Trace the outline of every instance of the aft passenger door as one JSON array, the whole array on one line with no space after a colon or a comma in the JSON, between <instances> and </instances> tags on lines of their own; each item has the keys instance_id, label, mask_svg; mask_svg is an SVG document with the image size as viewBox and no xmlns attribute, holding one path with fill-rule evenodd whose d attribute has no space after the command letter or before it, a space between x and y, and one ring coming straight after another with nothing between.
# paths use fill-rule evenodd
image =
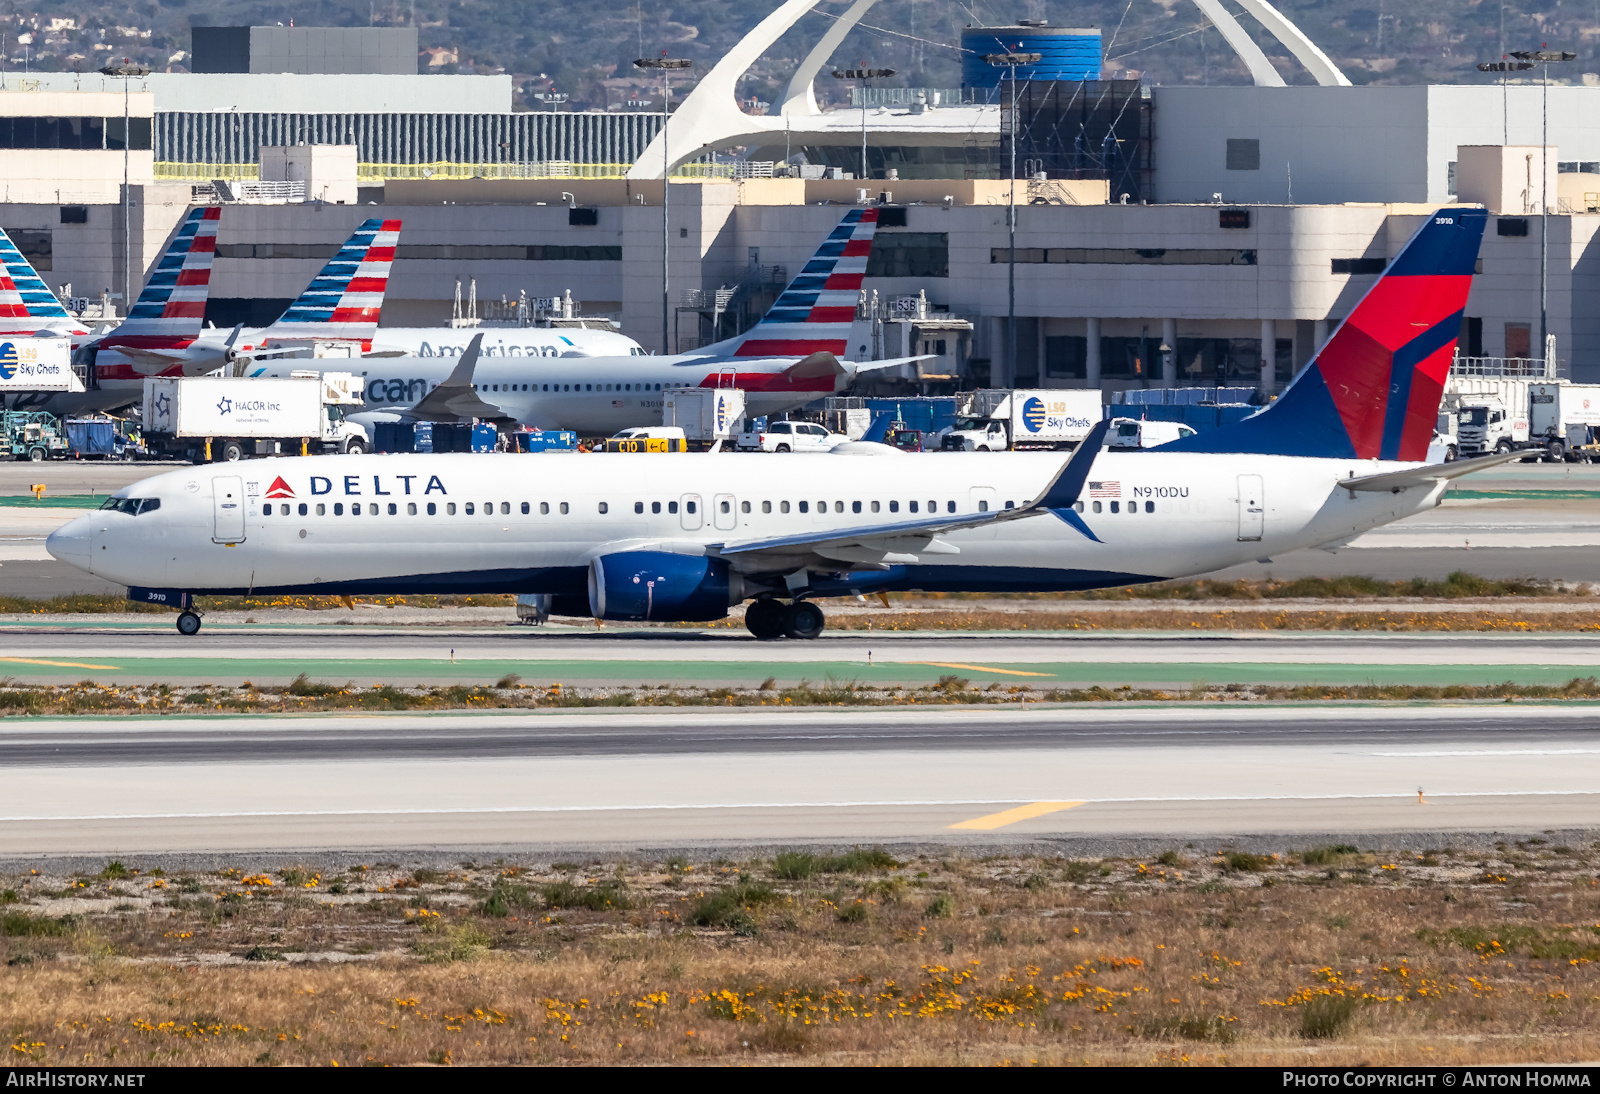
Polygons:
<instances>
[{"instance_id":1,"label":"aft passenger door","mask_svg":"<svg viewBox=\"0 0 1600 1094\"><path fill-rule=\"evenodd\" d=\"M680 497L680 514L681 526L684 530L691 531L699 530L703 526L704 518L702 510L703 502L701 496L696 494L685 494Z\"/></svg>"},{"instance_id":2,"label":"aft passenger door","mask_svg":"<svg viewBox=\"0 0 1600 1094\"><path fill-rule=\"evenodd\" d=\"M245 539L245 515L242 477L238 476L218 476L213 479L214 516L214 543L235 543Z\"/></svg>"},{"instance_id":3,"label":"aft passenger door","mask_svg":"<svg viewBox=\"0 0 1600 1094\"><path fill-rule=\"evenodd\" d=\"M1264 501L1263 478L1259 475L1238 475L1238 541L1258 541L1262 539L1264 527Z\"/></svg>"},{"instance_id":4,"label":"aft passenger door","mask_svg":"<svg viewBox=\"0 0 1600 1094\"><path fill-rule=\"evenodd\" d=\"M737 526L736 498L732 494L719 494L714 497L713 522L715 527L719 530L734 530Z\"/></svg>"}]
</instances>

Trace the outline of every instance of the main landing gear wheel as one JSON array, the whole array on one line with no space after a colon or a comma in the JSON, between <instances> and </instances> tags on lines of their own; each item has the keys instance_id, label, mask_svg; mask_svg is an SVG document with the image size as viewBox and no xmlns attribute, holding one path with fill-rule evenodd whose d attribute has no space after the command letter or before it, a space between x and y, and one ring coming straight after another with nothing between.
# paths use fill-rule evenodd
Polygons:
<instances>
[{"instance_id":1,"label":"main landing gear wheel","mask_svg":"<svg viewBox=\"0 0 1600 1094\"><path fill-rule=\"evenodd\" d=\"M197 634L201 627L201 616L191 611L184 611L179 614L176 621L177 631L186 636Z\"/></svg>"},{"instance_id":2,"label":"main landing gear wheel","mask_svg":"<svg viewBox=\"0 0 1600 1094\"><path fill-rule=\"evenodd\" d=\"M768 599L759 599L750 604L745 613L745 626L756 638L764 640L783 638L785 632L785 606L776 600Z\"/></svg>"},{"instance_id":3,"label":"main landing gear wheel","mask_svg":"<svg viewBox=\"0 0 1600 1094\"><path fill-rule=\"evenodd\" d=\"M784 624L784 633L789 637L795 639L815 639L823 632L825 625L825 618L822 610L812 603L804 601L797 601L788 607L785 613Z\"/></svg>"}]
</instances>

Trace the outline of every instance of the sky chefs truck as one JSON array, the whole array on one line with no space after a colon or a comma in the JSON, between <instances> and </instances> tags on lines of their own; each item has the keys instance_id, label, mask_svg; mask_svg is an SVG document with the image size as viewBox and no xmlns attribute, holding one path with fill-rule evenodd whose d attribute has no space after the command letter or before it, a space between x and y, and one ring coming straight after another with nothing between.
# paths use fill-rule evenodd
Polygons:
<instances>
[{"instance_id":1,"label":"sky chefs truck","mask_svg":"<svg viewBox=\"0 0 1600 1094\"><path fill-rule=\"evenodd\" d=\"M368 451L371 446L365 428L344 418L362 407L362 378L348 373L295 372L284 378L210 376L182 378L148 378L144 384L142 420L146 443L151 450L197 462L230 461L257 456Z\"/></svg>"},{"instance_id":2,"label":"sky chefs truck","mask_svg":"<svg viewBox=\"0 0 1600 1094\"><path fill-rule=\"evenodd\" d=\"M1103 417L1099 390L1015 389L981 389L973 393L953 427L941 432L941 447L945 450L987 451L1035 448L1074 448Z\"/></svg>"},{"instance_id":3,"label":"sky chefs truck","mask_svg":"<svg viewBox=\"0 0 1600 1094\"><path fill-rule=\"evenodd\" d=\"M1457 455L1462 458L1520 450L1542 450L1551 460L1564 460L1591 441L1591 430L1600 429L1600 385L1495 378L1451 380L1454 391L1447 391L1444 408L1453 412Z\"/></svg>"}]
</instances>

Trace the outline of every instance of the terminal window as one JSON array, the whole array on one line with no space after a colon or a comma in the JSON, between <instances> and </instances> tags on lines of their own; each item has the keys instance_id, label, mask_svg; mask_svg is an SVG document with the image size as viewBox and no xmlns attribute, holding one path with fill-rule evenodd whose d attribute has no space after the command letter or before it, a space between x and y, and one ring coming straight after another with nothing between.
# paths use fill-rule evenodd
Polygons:
<instances>
[{"instance_id":1,"label":"terminal window","mask_svg":"<svg viewBox=\"0 0 1600 1094\"><path fill-rule=\"evenodd\" d=\"M1227 170L1255 171L1260 169L1260 143L1258 139L1237 139L1231 138L1226 140L1226 161L1225 166Z\"/></svg>"},{"instance_id":2,"label":"terminal window","mask_svg":"<svg viewBox=\"0 0 1600 1094\"><path fill-rule=\"evenodd\" d=\"M929 232L895 232L877 235L870 253L866 273L866 277L897 277L942 278L948 277L948 234Z\"/></svg>"},{"instance_id":3,"label":"terminal window","mask_svg":"<svg viewBox=\"0 0 1600 1094\"><path fill-rule=\"evenodd\" d=\"M1526 237L1529 232L1528 218L1523 217L1501 217L1497 219L1496 229L1497 235L1504 237Z\"/></svg>"},{"instance_id":4,"label":"terminal window","mask_svg":"<svg viewBox=\"0 0 1600 1094\"><path fill-rule=\"evenodd\" d=\"M43 272L52 270L53 244L52 233L48 230L13 230L9 233L14 244L21 253L34 267L36 271Z\"/></svg>"},{"instance_id":5,"label":"terminal window","mask_svg":"<svg viewBox=\"0 0 1600 1094\"><path fill-rule=\"evenodd\" d=\"M1382 274L1388 262L1385 258L1364 258L1335 258L1331 260L1331 272L1336 275L1347 274Z\"/></svg>"}]
</instances>

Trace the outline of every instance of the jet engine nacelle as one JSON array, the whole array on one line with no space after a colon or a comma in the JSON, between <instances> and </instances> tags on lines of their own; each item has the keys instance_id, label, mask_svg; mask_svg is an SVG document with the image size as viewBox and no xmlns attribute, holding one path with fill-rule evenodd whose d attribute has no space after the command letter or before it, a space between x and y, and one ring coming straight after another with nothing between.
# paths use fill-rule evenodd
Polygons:
<instances>
[{"instance_id":1,"label":"jet engine nacelle","mask_svg":"<svg viewBox=\"0 0 1600 1094\"><path fill-rule=\"evenodd\" d=\"M678 622L717 620L726 617L730 605L741 602L746 596L744 578L730 572L727 562L716 558L655 551L618 552L593 559L589 567L588 589L591 614L597 619Z\"/></svg>"}]
</instances>

